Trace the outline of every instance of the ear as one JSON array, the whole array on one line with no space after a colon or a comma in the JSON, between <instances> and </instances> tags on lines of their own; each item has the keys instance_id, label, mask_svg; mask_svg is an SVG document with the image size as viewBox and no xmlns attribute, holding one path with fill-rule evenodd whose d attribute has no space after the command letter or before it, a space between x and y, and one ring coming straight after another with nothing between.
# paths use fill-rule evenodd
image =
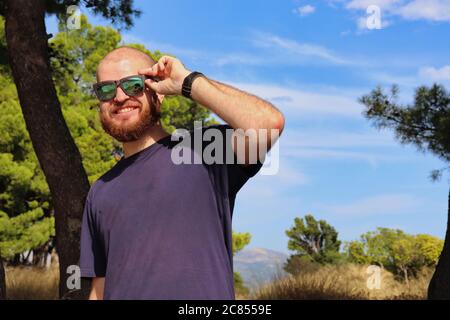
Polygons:
<instances>
[{"instance_id":1,"label":"ear","mask_svg":"<svg viewBox=\"0 0 450 320\"><path fill-rule=\"evenodd\" d=\"M156 93L156 97L158 101L157 108L158 112L162 111L161 110L161 106L165 97L165 95L160 94Z\"/></svg>"},{"instance_id":2,"label":"ear","mask_svg":"<svg viewBox=\"0 0 450 320\"><path fill-rule=\"evenodd\" d=\"M166 96L158 93L157 92L157 97L160 104L162 104L163 101L165 97Z\"/></svg>"}]
</instances>

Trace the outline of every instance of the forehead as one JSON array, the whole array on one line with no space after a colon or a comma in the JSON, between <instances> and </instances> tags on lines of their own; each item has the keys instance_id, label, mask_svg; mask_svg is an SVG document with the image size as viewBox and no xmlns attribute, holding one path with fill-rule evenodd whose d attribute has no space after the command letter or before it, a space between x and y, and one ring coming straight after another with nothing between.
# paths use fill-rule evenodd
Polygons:
<instances>
[{"instance_id":1,"label":"forehead","mask_svg":"<svg viewBox=\"0 0 450 320\"><path fill-rule=\"evenodd\" d=\"M138 74L138 70L148 67L148 63L140 59L134 58L122 57L124 58L110 59L102 60L98 67L97 72L97 81L118 80L128 76L134 75Z\"/></svg>"}]
</instances>

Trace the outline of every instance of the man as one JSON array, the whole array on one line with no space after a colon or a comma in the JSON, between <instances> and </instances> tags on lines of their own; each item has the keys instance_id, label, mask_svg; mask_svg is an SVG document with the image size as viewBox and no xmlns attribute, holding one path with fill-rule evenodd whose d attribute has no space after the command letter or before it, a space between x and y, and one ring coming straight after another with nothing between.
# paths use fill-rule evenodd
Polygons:
<instances>
[{"instance_id":1,"label":"man","mask_svg":"<svg viewBox=\"0 0 450 320\"><path fill-rule=\"evenodd\" d=\"M254 96L187 70L177 58L164 56L157 62L139 50L127 47L120 47L107 54L98 66L95 91L100 101L100 118L105 131L123 144L124 157L92 185L86 200L82 228L80 265L82 277L93 278L90 299L234 299L231 229L232 214L236 192L262 167L262 161L251 163L249 154L251 139L245 140L245 152L237 152L235 129L275 130L282 131L284 127L284 117L273 105ZM186 163L176 164L173 160L174 143L171 135L163 129L159 120L160 107L165 95L182 95L192 99L215 113L229 125L213 126L223 134L229 128L234 134L225 141L226 149L231 148L235 163L192 164ZM269 148L276 141L268 136L264 143Z\"/></svg>"}]
</instances>

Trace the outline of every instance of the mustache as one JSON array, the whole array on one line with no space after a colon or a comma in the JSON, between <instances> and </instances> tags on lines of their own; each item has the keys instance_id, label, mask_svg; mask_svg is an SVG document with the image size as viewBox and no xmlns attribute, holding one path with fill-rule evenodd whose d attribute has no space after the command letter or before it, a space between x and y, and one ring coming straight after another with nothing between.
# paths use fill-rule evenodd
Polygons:
<instances>
[{"instance_id":1,"label":"mustache","mask_svg":"<svg viewBox=\"0 0 450 320\"><path fill-rule=\"evenodd\" d=\"M135 100L136 101L126 100L125 102L121 103L113 103L112 106L117 108L118 107L125 107L136 106L140 106L143 104L139 101Z\"/></svg>"}]
</instances>

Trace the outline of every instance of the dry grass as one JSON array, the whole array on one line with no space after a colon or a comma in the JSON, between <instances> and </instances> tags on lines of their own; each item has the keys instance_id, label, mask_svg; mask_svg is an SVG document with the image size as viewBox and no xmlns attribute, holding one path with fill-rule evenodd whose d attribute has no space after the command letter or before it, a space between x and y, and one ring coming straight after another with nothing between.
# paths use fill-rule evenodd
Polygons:
<instances>
[{"instance_id":1,"label":"dry grass","mask_svg":"<svg viewBox=\"0 0 450 320\"><path fill-rule=\"evenodd\" d=\"M381 278L381 288L369 290L366 285L368 275L366 274L367 266L349 264L338 266L324 266L317 270L301 274L296 277L291 276L276 280L269 284L262 287L254 293L248 296L237 294L236 298L240 300L251 299L265 299L308 300L313 299L324 300L328 299L339 300L355 299L359 300L374 299L426 299L427 287L432 275L433 270L425 269L415 278L411 280L408 285L402 282L397 281L390 272L382 271ZM32 299L36 300L58 299L58 290L59 274L57 264L53 264L50 269L44 269L33 267L6 267L7 294L9 299Z\"/></svg>"},{"instance_id":2,"label":"dry grass","mask_svg":"<svg viewBox=\"0 0 450 320\"><path fill-rule=\"evenodd\" d=\"M57 264L53 264L49 269L34 267L6 267L6 289L7 299L14 300L49 300L58 299L58 294L59 272Z\"/></svg>"},{"instance_id":3,"label":"dry grass","mask_svg":"<svg viewBox=\"0 0 450 320\"><path fill-rule=\"evenodd\" d=\"M421 299L426 299L427 287L432 275L432 270L428 269L424 269L417 277L409 281L409 284L395 280L393 275L389 271L382 270L381 277L381 285L380 289L368 289L367 284L368 275L366 274L367 266L347 264L338 266L325 266L316 271L301 274L295 277L290 276L273 282L260 288L259 290L247 298L254 299L312 300L354 300L381 299L385 300L404 299L416 300Z\"/></svg>"}]
</instances>

